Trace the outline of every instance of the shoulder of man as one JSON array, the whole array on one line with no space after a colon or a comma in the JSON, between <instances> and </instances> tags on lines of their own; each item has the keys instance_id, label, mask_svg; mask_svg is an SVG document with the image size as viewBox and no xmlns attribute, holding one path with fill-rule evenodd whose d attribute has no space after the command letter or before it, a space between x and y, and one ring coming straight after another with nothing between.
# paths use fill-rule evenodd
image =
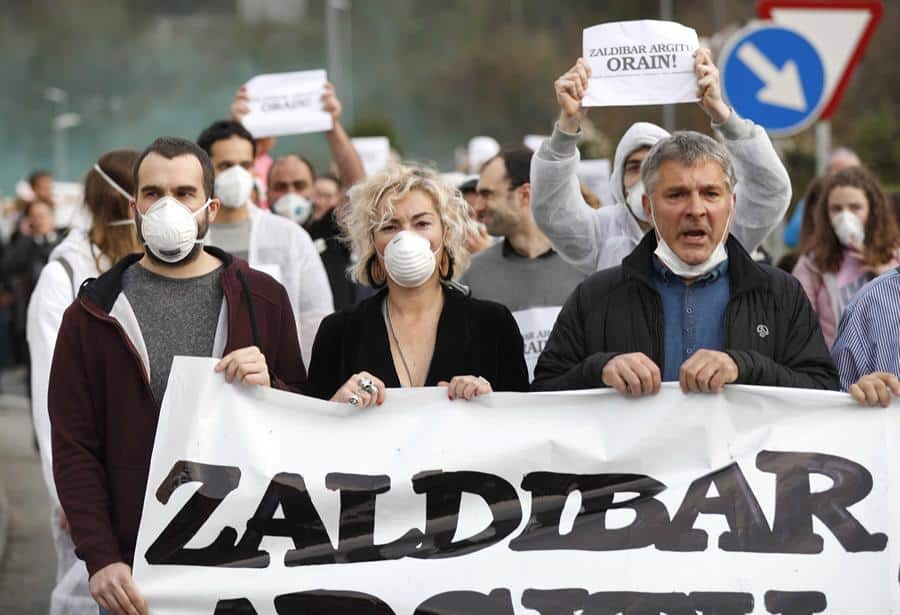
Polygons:
<instances>
[{"instance_id":1,"label":"shoulder of man","mask_svg":"<svg viewBox=\"0 0 900 615\"><path fill-rule=\"evenodd\" d=\"M246 260L229 254L231 262L226 264L222 275L227 279L226 293L229 290L243 290L244 283L255 299L261 299L272 305L279 306L287 305L290 310L290 305L286 289L281 283L267 273L250 267Z\"/></svg>"}]
</instances>

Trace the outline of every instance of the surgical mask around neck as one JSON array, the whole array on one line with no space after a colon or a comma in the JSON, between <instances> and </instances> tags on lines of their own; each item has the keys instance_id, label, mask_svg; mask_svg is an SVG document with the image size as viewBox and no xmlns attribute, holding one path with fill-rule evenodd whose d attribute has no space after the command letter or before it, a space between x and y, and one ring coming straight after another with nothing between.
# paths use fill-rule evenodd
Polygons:
<instances>
[{"instance_id":1,"label":"surgical mask around neck","mask_svg":"<svg viewBox=\"0 0 900 615\"><path fill-rule=\"evenodd\" d=\"M692 265L685 262L677 255L665 241L656 229L655 212L651 201L651 218L657 238L658 244L654 254L670 271L681 278L692 279L704 276L714 270L718 265L727 260L728 256L724 246L728 236L728 230L730 226L730 221L734 211L734 204L732 204L725 230L721 239L715 248L704 262Z\"/></svg>"},{"instance_id":2,"label":"surgical mask around neck","mask_svg":"<svg viewBox=\"0 0 900 615\"><path fill-rule=\"evenodd\" d=\"M165 196L155 202L141 218L140 227L142 237L149 250L162 261L169 263L176 263L184 259L198 242L199 227L196 217L205 212L211 201L209 198L202 207L195 212L172 196Z\"/></svg>"},{"instance_id":3,"label":"surgical mask around neck","mask_svg":"<svg viewBox=\"0 0 900 615\"><path fill-rule=\"evenodd\" d=\"M305 223L309 218L313 209L312 203L298 193L290 192L282 196L272 204L272 211L301 225Z\"/></svg>"},{"instance_id":4,"label":"surgical mask around neck","mask_svg":"<svg viewBox=\"0 0 900 615\"><path fill-rule=\"evenodd\" d=\"M391 279L397 284L405 288L416 288L423 285L434 273L436 266L436 251L432 251L428 240L414 232L404 230L396 234L386 247L383 256L386 270Z\"/></svg>"},{"instance_id":5,"label":"surgical mask around neck","mask_svg":"<svg viewBox=\"0 0 900 615\"><path fill-rule=\"evenodd\" d=\"M642 198L645 193L644 185L641 179L637 183L627 190L626 197L626 204L637 219L647 224L649 221L643 207Z\"/></svg>"},{"instance_id":6,"label":"surgical mask around neck","mask_svg":"<svg viewBox=\"0 0 900 615\"><path fill-rule=\"evenodd\" d=\"M127 200L129 201L133 200L133 197L100 167L98 163L94 163L93 168L101 177L105 182Z\"/></svg>"},{"instance_id":7,"label":"surgical mask around neck","mask_svg":"<svg viewBox=\"0 0 900 615\"><path fill-rule=\"evenodd\" d=\"M234 165L216 176L214 193L225 208L237 209L246 204L252 193L254 182L252 174L239 165Z\"/></svg>"},{"instance_id":8,"label":"surgical mask around neck","mask_svg":"<svg viewBox=\"0 0 900 615\"><path fill-rule=\"evenodd\" d=\"M835 233L840 243L845 247L862 249L865 238L865 231L863 223L858 216L847 210L843 210L838 214L831 218L831 223Z\"/></svg>"}]
</instances>

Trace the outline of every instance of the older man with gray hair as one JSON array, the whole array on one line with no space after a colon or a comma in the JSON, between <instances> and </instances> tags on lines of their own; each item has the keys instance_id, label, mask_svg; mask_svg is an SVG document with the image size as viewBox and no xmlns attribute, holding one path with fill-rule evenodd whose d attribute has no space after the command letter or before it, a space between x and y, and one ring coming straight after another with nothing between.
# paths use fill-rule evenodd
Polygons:
<instances>
[{"instance_id":1,"label":"older man with gray hair","mask_svg":"<svg viewBox=\"0 0 900 615\"><path fill-rule=\"evenodd\" d=\"M657 393L662 381L679 381L684 392L719 392L730 383L838 390L840 384L815 314L798 280L778 269L755 263L729 231L735 208L735 174L728 150L710 137L694 132L679 132L659 141L649 152L640 169L644 186L643 209L654 228L618 266L598 272L579 285L565 304L535 369L534 390L557 390L611 387L623 394L636 396Z\"/></svg>"}]
</instances>

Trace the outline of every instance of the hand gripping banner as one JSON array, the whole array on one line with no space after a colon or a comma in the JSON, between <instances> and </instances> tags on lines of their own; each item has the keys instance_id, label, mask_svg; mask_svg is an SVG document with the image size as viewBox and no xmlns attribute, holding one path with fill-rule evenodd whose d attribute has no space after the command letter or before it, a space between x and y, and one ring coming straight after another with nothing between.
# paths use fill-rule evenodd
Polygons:
<instances>
[{"instance_id":1,"label":"hand gripping banner","mask_svg":"<svg viewBox=\"0 0 900 615\"><path fill-rule=\"evenodd\" d=\"M271 390L225 384L211 360L176 358L161 411L135 557L134 575L154 615L321 614L325 613L455 615L489 614L732 615L755 613L899 613L900 402L886 410L860 408L845 394L789 389L731 386L721 395L684 394L672 383L652 398L628 399L608 390L552 394L492 394L471 402L447 400L444 389L390 390L384 407L362 410Z\"/></svg>"}]
</instances>

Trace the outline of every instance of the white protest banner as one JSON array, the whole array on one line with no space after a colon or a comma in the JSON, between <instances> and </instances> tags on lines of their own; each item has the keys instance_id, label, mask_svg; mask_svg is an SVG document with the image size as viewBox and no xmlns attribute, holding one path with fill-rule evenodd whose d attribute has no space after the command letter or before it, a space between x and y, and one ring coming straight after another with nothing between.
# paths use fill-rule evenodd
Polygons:
<instances>
[{"instance_id":1,"label":"white protest banner","mask_svg":"<svg viewBox=\"0 0 900 615\"><path fill-rule=\"evenodd\" d=\"M389 138L382 136L374 137L360 137L352 138L351 142L358 154L360 158L367 176L370 176L386 168L390 162L391 151Z\"/></svg>"},{"instance_id":2,"label":"white protest banner","mask_svg":"<svg viewBox=\"0 0 900 615\"><path fill-rule=\"evenodd\" d=\"M326 70L312 70L295 72L259 75L251 79L245 84L249 98L250 112L242 120L243 124L255 138L326 131L333 127L331 114L323 110L321 100L327 80Z\"/></svg>"},{"instance_id":3,"label":"white protest banner","mask_svg":"<svg viewBox=\"0 0 900 615\"><path fill-rule=\"evenodd\" d=\"M611 165L609 159L590 159L586 160L580 160L576 171L576 175L580 182L584 184L599 197L603 205L607 206L615 204L611 191L610 186Z\"/></svg>"},{"instance_id":4,"label":"white protest banner","mask_svg":"<svg viewBox=\"0 0 900 615\"><path fill-rule=\"evenodd\" d=\"M861 409L844 393L730 386L719 395L684 394L671 382L656 396L626 399L610 390L551 394L494 393L470 402L448 401L442 389L389 390L383 407L360 409L267 389L226 385L213 360L176 357L159 419L134 563L134 576L154 615L333 613L394 614L689 614L900 613L900 453L900 400L889 409Z\"/></svg>"},{"instance_id":5,"label":"white protest banner","mask_svg":"<svg viewBox=\"0 0 900 615\"><path fill-rule=\"evenodd\" d=\"M693 53L699 46L697 34L694 30L674 22L646 20L599 24L583 31L583 56L590 66L592 73L582 106L623 106L697 102L697 82L693 68Z\"/></svg>"}]
</instances>

